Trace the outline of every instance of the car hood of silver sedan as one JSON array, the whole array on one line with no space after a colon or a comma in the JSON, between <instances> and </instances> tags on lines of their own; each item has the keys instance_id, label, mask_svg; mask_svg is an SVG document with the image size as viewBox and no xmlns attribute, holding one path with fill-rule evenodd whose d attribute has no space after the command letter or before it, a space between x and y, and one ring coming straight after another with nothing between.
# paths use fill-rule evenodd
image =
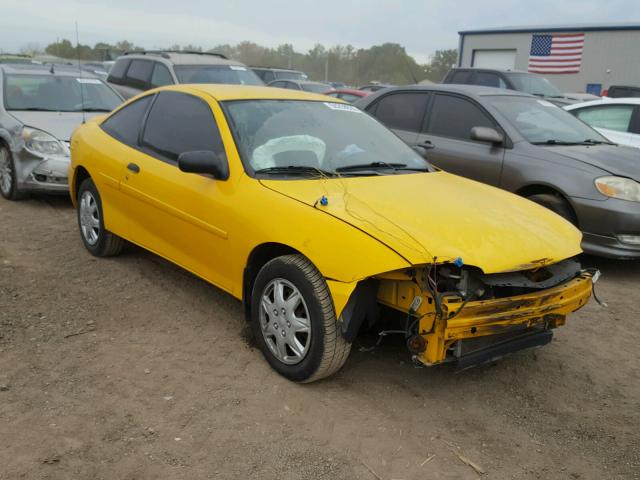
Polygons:
<instances>
[{"instance_id":1,"label":"car hood of silver sedan","mask_svg":"<svg viewBox=\"0 0 640 480\"><path fill-rule=\"evenodd\" d=\"M71 135L75 128L83 122L83 118L82 112L65 112L31 111L10 111L8 113L24 125L44 131L63 141L69 141ZM102 115L107 112L86 112L84 117L85 121L96 116Z\"/></svg>"},{"instance_id":2,"label":"car hood of silver sedan","mask_svg":"<svg viewBox=\"0 0 640 480\"><path fill-rule=\"evenodd\" d=\"M589 146L585 145L567 146L549 146L541 147L551 151L560 156L571 159L594 166L614 175L631 178L640 182L640 153L638 149L629 147L605 144Z\"/></svg>"}]
</instances>

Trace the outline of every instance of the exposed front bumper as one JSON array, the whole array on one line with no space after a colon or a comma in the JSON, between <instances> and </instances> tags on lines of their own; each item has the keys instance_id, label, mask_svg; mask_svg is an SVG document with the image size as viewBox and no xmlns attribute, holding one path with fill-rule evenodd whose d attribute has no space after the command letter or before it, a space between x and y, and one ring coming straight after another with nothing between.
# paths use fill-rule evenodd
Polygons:
<instances>
[{"instance_id":1,"label":"exposed front bumper","mask_svg":"<svg viewBox=\"0 0 640 480\"><path fill-rule=\"evenodd\" d=\"M420 319L419 332L426 342L426 350L417 356L418 360L427 365L432 365L461 357L460 349L456 350L456 343L482 337L497 336L513 333L537 330L544 331L563 325L567 315L579 309L586 304L592 293L592 283L591 274L581 273L578 277L552 288L529 294L489 300L470 302L463 306L459 298L446 298L442 305L443 318L427 315ZM527 348L527 342L521 342L522 348ZM509 343L507 338L503 343Z\"/></svg>"},{"instance_id":2,"label":"exposed front bumper","mask_svg":"<svg viewBox=\"0 0 640 480\"><path fill-rule=\"evenodd\" d=\"M26 152L22 152L17 158L16 164L18 177L18 188L23 191L35 192L64 193L68 193L68 171L70 163L69 157L36 158Z\"/></svg>"},{"instance_id":3,"label":"exposed front bumper","mask_svg":"<svg viewBox=\"0 0 640 480\"><path fill-rule=\"evenodd\" d=\"M616 236L623 234L640 235L640 203L610 198L602 201L576 198L571 198L572 203L577 215L580 229L584 232L582 247L585 252L606 257L626 259L635 259L640 258L640 246L621 242Z\"/></svg>"}]
</instances>

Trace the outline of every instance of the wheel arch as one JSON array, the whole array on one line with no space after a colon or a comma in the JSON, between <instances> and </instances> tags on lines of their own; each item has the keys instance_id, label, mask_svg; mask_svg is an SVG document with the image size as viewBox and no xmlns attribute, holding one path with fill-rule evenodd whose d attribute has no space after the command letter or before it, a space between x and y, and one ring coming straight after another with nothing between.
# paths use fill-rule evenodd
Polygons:
<instances>
[{"instance_id":1,"label":"wheel arch","mask_svg":"<svg viewBox=\"0 0 640 480\"><path fill-rule=\"evenodd\" d=\"M556 187L541 183L537 183L524 186L514 192L523 197L527 198L533 195L546 194L554 195L564 201L569 207L578 226L579 226L579 219L576 211L568 195Z\"/></svg>"},{"instance_id":2,"label":"wheel arch","mask_svg":"<svg viewBox=\"0 0 640 480\"><path fill-rule=\"evenodd\" d=\"M73 175L71 179L69 179L69 184L70 196L73 204L76 206L77 200L77 194L78 188L84 180L92 177L84 166L80 165L73 170Z\"/></svg>"}]
</instances>

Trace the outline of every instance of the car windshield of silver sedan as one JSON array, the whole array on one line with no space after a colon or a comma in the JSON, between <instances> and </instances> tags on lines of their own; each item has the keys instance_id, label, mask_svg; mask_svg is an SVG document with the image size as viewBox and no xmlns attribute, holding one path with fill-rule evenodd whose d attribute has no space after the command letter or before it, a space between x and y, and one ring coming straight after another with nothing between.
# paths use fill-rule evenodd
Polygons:
<instances>
[{"instance_id":1,"label":"car windshield of silver sedan","mask_svg":"<svg viewBox=\"0 0 640 480\"><path fill-rule=\"evenodd\" d=\"M384 175L433 171L432 167L418 154L382 125L355 107L339 103L311 101L281 100L243 101L227 101L225 105L245 166L255 174L310 177L353 175Z\"/></svg>"},{"instance_id":2,"label":"car windshield of silver sedan","mask_svg":"<svg viewBox=\"0 0 640 480\"><path fill-rule=\"evenodd\" d=\"M264 83L253 71L242 65L181 65L173 67L180 83L210 84L230 84L253 85L263 85Z\"/></svg>"},{"instance_id":3,"label":"car windshield of silver sedan","mask_svg":"<svg viewBox=\"0 0 640 480\"><path fill-rule=\"evenodd\" d=\"M498 96L486 97L491 103L528 142L537 145L590 145L610 143L607 139L563 109L545 100L520 96L506 96Z\"/></svg>"},{"instance_id":4,"label":"car windshield of silver sedan","mask_svg":"<svg viewBox=\"0 0 640 480\"><path fill-rule=\"evenodd\" d=\"M563 94L550 82L545 78L526 73L518 73L512 72L506 74L517 90L528 93L533 95L558 98L563 97Z\"/></svg>"},{"instance_id":5,"label":"car windshield of silver sedan","mask_svg":"<svg viewBox=\"0 0 640 480\"><path fill-rule=\"evenodd\" d=\"M16 74L5 75L4 85L5 107L9 111L22 111L91 112L109 112L123 102L118 95L99 79L83 77L50 75Z\"/></svg>"}]
</instances>

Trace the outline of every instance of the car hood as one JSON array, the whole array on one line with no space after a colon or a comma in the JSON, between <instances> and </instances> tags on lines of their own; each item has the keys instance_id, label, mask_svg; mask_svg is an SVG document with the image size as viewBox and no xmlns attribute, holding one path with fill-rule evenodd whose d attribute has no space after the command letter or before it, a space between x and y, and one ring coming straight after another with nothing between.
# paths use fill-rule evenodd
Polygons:
<instances>
[{"instance_id":1,"label":"car hood","mask_svg":"<svg viewBox=\"0 0 640 480\"><path fill-rule=\"evenodd\" d=\"M63 141L69 141L72 133L76 127L83 122L83 116L81 112L52 112L30 111L9 111L10 114L24 125L44 131ZM84 121L105 114L102 112L85 112Z\"/></svg>"},{"instance_id":2,"label":"car hood","mask_svg":"<svg viewBox=\"0 0 640 480\"><path fill-rule=\"evenodd\" d=\"M435 256L440 261L452 261L459 257L467 264L481 268L485 273L515 271L555 262L580 254L581 233L571 224L543 207L508 192L443 172L432 173L302 180L261 180L262 184L266 187L324 212L350 224L382 242L414 265L432 263ZM340 238L335 238L335 245L328 248L339 248ZM321 200L324 195L328 204L322 206Z\"/></svg>"},{"instance_id":3,"label":"car hood","mask_svg":"<svg viewBox=\"0 0 640 480\"><path fill-rule=\"evenodd\" d=\"M600 145L588 146L584 145L568 146L549 146L539 147L552 151L559 156L579 161L599 168L615 175L627 177L640 181L640 153L636 148L614 145L606 145Z\"/></svg>"}]
</instances>

